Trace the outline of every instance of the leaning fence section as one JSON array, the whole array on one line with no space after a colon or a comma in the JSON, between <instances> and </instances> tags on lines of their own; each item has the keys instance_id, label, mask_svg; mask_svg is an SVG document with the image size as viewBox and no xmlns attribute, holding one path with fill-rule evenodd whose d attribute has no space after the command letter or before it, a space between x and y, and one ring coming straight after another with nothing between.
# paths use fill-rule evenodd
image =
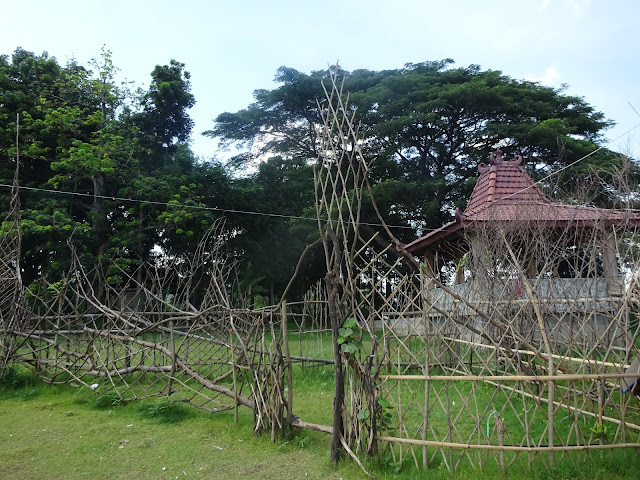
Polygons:
<instances>
[{"instance_id":1,"label":"leaning fence section","mask_svg":"<svg viewBox=\"0 0 640 480\"><path fill-rule=\"evenodd\" d=\"M213 412L229 410L247 407L253 410L255 432L269 431L273 438L284 434L287 427L286 362L283 352L282 307L254 311L242 307L243 298L230 288L231 268L219 252L221 235L212 233L202 242L208 242L189 263L181 259L173 263L147 265L143 271L126 276L127 281L114 286L108 283L98 267L93 271L86 271L70 245L72 266L64 278L52 284L44 280L21 293L22 314L17 322L2 322L3 349L9 365L22 365L48 383L70 383L94 389L106 400L115 403L152 397L165 397ZM197 285L197 307L192 303Z\"/></svg>"}]
</instances>

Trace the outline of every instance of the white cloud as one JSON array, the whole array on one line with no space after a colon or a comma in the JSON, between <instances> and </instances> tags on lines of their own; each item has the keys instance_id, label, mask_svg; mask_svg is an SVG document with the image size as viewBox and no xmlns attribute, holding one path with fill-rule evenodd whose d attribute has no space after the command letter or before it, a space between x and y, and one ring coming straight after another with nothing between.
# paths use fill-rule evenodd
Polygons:
<instances>
[{"instance_id":1,"label":"white cloud","mask_svg":"<svg viewBox=\"0 0 640 480\"><path fill-rule=\"evenodd\" d=\"M568 4L574 15L578 16L582 15L585 11L589 9L592 0L568 0Z\"/></svg>"},{"instance_id":2,"label":"white cloud","mask_svg":"<svg viewBox=\"0 0 640 480\"><path fill-rule=\"evenodd\" d=\"M565 0L565 4L574 16L581 16L584 12L590 8L591 4L591 0ZM541 11L545 10L552 5L552 0L540 0L538 9ZM554 2L554 6L558 7L559 2L557 0Z\"/></svg>"},{"instance_id":3,"label":"white cloud","mask_svg":"<svg viewBox=\"0 0 640 480\"><path fill-rule=\"evenodd\" d=\"M551 66L547 68L543 75L537 75L530 73L525 75L525 79L530 81L539 82L542 84L548 85L556 83L556 79L559 77L559 73L555 65L551 65Z\"/></svg>"},{"instance_id":4,"label":"white cloud","mask_svg":"<svg viewBox=\"0 0 640 480\"><path fill-rule=\"evenodd\" d=\"M551 1L552 0L541 0L540 3L539 9L542 10L544 10L550 5Z\"/></svg>"}]
</instances>

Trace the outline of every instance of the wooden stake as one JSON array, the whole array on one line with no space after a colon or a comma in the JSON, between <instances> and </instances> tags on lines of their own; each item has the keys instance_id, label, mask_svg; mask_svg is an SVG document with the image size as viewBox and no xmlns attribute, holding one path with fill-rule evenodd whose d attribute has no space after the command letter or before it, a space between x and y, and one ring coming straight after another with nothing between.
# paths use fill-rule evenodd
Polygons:
<instances>
[{"instance_id":1,"label":"wooden stake","mask_svg":"<svg viewBox=\"0 0 640 480\"><path fill-rule=\"evenodd\" d=\"M285 297L282 302L281 306L282 322L282 340L284 344L285 354L286 358L287 380L288 389L287 410L288 416L287 414L286 424L289 424L293 418L293 391L292 362L289 345L288 336L287 313L287 302Z\"/></svg>"}]
</instances>

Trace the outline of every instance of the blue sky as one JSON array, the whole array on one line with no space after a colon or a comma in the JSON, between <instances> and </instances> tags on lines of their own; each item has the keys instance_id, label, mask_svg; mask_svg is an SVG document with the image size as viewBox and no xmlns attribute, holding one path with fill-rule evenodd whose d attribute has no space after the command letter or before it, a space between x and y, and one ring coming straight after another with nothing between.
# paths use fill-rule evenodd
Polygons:
<instances>
[{"instance_id":1,"label":"blue sky","mask_svg":"<svg viewBox=\"0 0 640 480\"><path fill-rule=\"evenodd\" d=\"M513 78L536 80L551 86L569 85L568 93L581 96L619 125L607 132L611 147L640 159L640 128L624 134L640 123L640 100L638 81L640 71L638 21L640 17L640 2L631 0L609 1L586 0L460 1L401 0L339 1L216 1L190 0L177 1L3 0L1 10L5 19L0 34L0 54L10 54L19 46L39 54L46 50L62 64L74 56L82 64L99 55L103 44L113 52L113 60L126 78L144 86L154 66L174 59L185 63L192 76L192 90L197 102L190 115L196 121L192 145L198 156L214 157L216 144L199 133L212 127L214 117L225 111L237 111L251 103L253 89L274 87L273 76L281 64L306 72L323 68L338 61L346 70L365 68L374 70L400 68L406 63L453 58L459 67L477 63L484 69L500 70Z\"/></svg>"}]
</instances>

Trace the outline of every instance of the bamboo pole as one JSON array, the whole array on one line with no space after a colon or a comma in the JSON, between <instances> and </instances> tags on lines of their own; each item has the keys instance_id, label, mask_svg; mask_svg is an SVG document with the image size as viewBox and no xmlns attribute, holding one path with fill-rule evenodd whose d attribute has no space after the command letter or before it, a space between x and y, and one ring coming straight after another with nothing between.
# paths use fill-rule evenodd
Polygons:
<instances>
[{"instance_id":1,"label":"bamboo pole","mask_svg":"<svg viewBox=\"0 0 640 480\"><path fill-rule=\"evenodd\" d=\"M481 444L461 443L434 441L385 436L377 436L378 440L394 443L420 445L424 445L442 448L449 448L467 450L499 450L518 452L549 452L572 451L598 450L603 449L630 448L640 448L640 443L603 444L603 445L596 444L588 445L565 445L549 447L545 446L536 446L532 447L511 445L497 445Z\"/></svg>"},{"instance_id":2,"label":"bamboo pole","mask_svg":"<svg viewBox=\"0 0 640 480\"><path fill-rule=\"evenodd\" d=\"M423 315L424 344L425 346L425 360L424 369L425 377L430 376L430 352L431 348L430 344L429 327L428 323L429 319L427 315ZM423 428L421 434L421 439L425 441L427 440L427 436L429 424L429 380L425 381L424 394L424 413ZM423 445L422 451L423 457L423 468L428 468L429 464L428 457L428 450L427 445ZM423 290L421 295L425 295L426 283L424 277L421 277Z\"/></svg>"},{"instance_id":3,"label":"bamboo pole","mask_svg":"<svg viewBox=\"0 0 640 480\"><path fill-rule=\"evenodd\" d=\"M337 275L334 269L327 273L327 285L330 289L329 300L329 306L332 329L335 385L333 407L333 423L334 431L332 436L331 451L331 460L335 465L339 461L341 447L343 406L345 393L344 390L344 374L340 349L338 342L340 324L338 295L337 288Z\"/></svg>"},{"instance_id":4,"label":"bamboo pole","mask_svg":"<svg viewBox=\"0 0 640 480\"><path fill-rule=\"evenodd\" d=\"M601 373L599 374L568 374L546 375L494 375L490 376L482 375L432 375L428 376L424 375L405 375L383 374L378 375L378 378L386 380L404 380L427 381L480 381L484 382L499 381L526 381L537 382L560 381L592 380L615 379L637 379L638 373Z\"/></svg>"},{"instance_id":5,"label":"bamboo pole","mask_svg":"<svg viewBox=\"0 0 640 480\"><path fill-rule=\"evenodd\" d=\"M496 415L495 418L496 427L498 439L498 444L500 447L504 447L504 436L506 432L506 426L505 424L499 415ZM505 450L500 448L499 453L499 465L503 473L505 473L505 458L504 454Z\"/></svg>"},{"instance_id":6,"label":"bamboo pole","mask_svg":"<svg viewBox=\"0 0 640 480\"><path fill-rule=\"evenodd\" d=\"M613 449L640 448L640 443L633 443L578 445L566 445L550 447L545 446L498 445L447 442L431 440L426 440L377 435L376 440L394 443L409 444L442 448L449 448L467 450L488 450L520 452L537 452L560 451L577 451ZM333 434L333 427L321 425L306 422L295 416L292 425L299 428L305 428L329 434Z\"/></svg>"},{"instance_id":7,"label":"bamboo pole","mask_svg":"<svg viewBox=\"0 0 640 480\"><path fill-rule=\"evenodd\" d=\"M170 396L173 392L173 379L175 374L176 368L176 351L174 329L174 324L173 320L169 322L170 336L171 365L171 368L168 381L167 396Z\"/></svg>"},{"instance_id":8,"label":"bamboo pole","mask_svg":"<svg viewBox=\"0 0 640 480\"><path fill-rule=\"evenodd\" d=\"M578 357L568 357L556 354L552 354L552 358L567 361L590 365L603 366L621 369L627 368L631 365L621 363L607 362ZM495 350L501 348L494 345L481 343L443 336L442 338L448 341L471 345L479 348ZM511 351L515 353L530 355L537 355L537 353L531 350L515 349Z\"/></svg>"},{"instance_id":9,"label":"bamboo pole","mask_svg":"<svg viewBox=\"0 0 640 480\"><path fill-rule=\"evenodd\" d=\"M292 362L288 340L287 311L287 302L284 298L281 305L282 323L282 334L285 350L287 374L288 395L287 402L287 417L286 424L289 424L293 418L293 391Z\"/></svg>"},{"instance_id":10,"label":"bamboo pole","mask_svg":"<svg viewBox=\"0 0 640 480\"><path fill-rule=\"evenodd\" d=\"M234 344L233 337L234 339L234 335L230 328L229 332L231 349L230 350L231 358L232 376L234 396L234 423L237 424L238 422L238 408L239 404L238 399L237 376L236 371L236 362Z\"/></svg>"},{"instance_id":11,"label":"bamboo pole","mask_svg":"<svg viewBox=\"0 0 640 480\"><path fill-rule=\"evenodd\" d=\"M397 401L396 408L398 415L398 428L402 433L403 427L402 401L402 397L401 395L402 391L401 386L401 381L397 381ZM403 456L403 446L404 445L400 444L400 451L399 455L402 462ZM398 364L397 368L400 372L400 359L401 355L398 355L397 360L398 358Z\"/></svg>"}]
</instances>

